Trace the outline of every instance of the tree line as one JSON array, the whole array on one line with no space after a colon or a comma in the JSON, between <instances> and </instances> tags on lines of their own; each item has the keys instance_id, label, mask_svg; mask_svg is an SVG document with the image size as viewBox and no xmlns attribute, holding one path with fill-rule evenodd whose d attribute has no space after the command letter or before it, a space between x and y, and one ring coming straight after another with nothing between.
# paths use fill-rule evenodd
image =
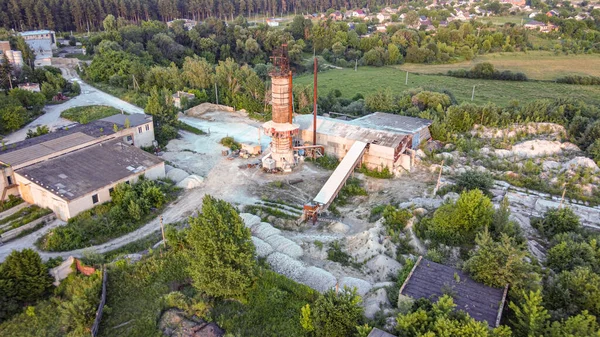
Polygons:
<instances>
[{"instance_id":1,"label":"tree line","mask_svg":"<svg viewBox=\"0 0 600 337\"><path fill-rule=\"evenodd\" d=\"M203 20L209 17L215 17L225 19L231 19L239 15L251 16L256 15L278 16L284 13L306 13L323 12L331 8L340 9L344 7L351 8L357 8L398 5L402 2L398 0L351 0L347 1L335 0L293 0L192 0L188 1L178 0L22 0L18 1L10 0L0 0L0 27L17 30L38 29L51 29L59 31L71 31L99 30L102 26L102 22L107 15L111 14L129 21L139 22L143 20L151 20L168 21L180 18L187 18L197 20Z\"/></svg>"}]
</instances>

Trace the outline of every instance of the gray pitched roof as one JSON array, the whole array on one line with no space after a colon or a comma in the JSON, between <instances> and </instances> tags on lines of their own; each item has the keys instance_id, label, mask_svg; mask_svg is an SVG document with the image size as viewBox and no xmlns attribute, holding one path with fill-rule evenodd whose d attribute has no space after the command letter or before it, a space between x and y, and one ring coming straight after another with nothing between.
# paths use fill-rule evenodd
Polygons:
<instances>
[{"instance_id":1,"label":"gray pitched roof","mask_svg":"<svg viewBox=\"0 0 600 337\"><path fill-rule=\"evenodd\" d=\"M400 294L410 297L414 299L425 298L435 301L446 293L451 292L457 310L462 310L466 312L477 321L487 322L492 328L498 325L506 296L506 288L494 288L475 282L466 274L460 270L424 259L420 258L419 259L412 271L400 290Z\"/></svg>"},{"instance_id":2,"label":"gray pitched roof","mask_svg":"<svg viewBox=\"0 0 600 337\"><path fill-rule=\"evenodd\" d=\"M431 125L432 121L431 120L395 114L379 112L377 112L361 117L351 121L350 124L376 129L402 133L413 134Z\"/></svg>"}]
</instances>

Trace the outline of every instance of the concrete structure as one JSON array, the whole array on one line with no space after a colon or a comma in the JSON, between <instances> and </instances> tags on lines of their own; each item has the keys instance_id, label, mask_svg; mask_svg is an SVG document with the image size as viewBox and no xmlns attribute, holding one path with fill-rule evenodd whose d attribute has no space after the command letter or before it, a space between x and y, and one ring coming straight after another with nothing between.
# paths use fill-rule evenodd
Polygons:
<instances>
[{"instance_id":1,"label":"concrete structure","mask_svg":"<svg viewBox=\"0 0 600 337\"><path fill-rule=\"evenodd\" d=\"M22 84L18 84L18 88L32 92L40 92L40 85L37 83L20 83Z\"/></svg>"},{"instance_id":2,"label":"concrete structure","mask_svg":"<svg viewBox=\"0 0 600 337\"><path fill-rule=\"evenodd\" d=\"M177 91L176 93L172 95L173 101L174 106L179 109L181 109L185 106L182 105L182 98L186 98L189 102L189 100L193 100L196 96L194 94L188 93L181 91Z\"/></svg>"},{"instance_id":3,"label":"concrete structure","mask_svg":"<svg viewBox=\"0 0 600 337\"><path fill-rule=\"evenodd\" d=\"M167 22L167 25L170 29L172 27L174 23L178 21L182 21L185 29L189 31L190 30L194 28L198 23L197 21L188 19L177 19Z\"/></svg>"},{"instance_id":4,"label":"concrete structure","mask_svg":"<svg viewBox=\"0 0 600 337\"><path fill-rule=\"evenodd\" d=\"M411 149L416 149L420 144L430 138L429 127L431 121L423 119L378 112L350 121L346 121L322 117L317 117L317 144L324 146L326 154L340 158L344 158L354 143L360 141L369 144L361 162L370 169L378 169L387 168L394 173L398 173L402 170L410 171L413 161L413 155ZM300 126L300 137L303 143L312 143L313 135L313 117L309 115L296 116L295 122Z\"/></svg>"},{"instance_id":5,"label":"concrete structure","mask_svg":"<svg viewBox=\"0 0 600 337\"><path fill-rule=\"evenodd\" d=\"M52 209L60 219L65 220L97 204L110 200L109 190L119 182L134 181L143 174L152 179L165 176L164 165L162 160L137 148L151 145L154 141L154 132L152 124L152 117L144 114L128 115L119 114L85 124L78 125L2 147L0 151L0 193L4 199L8 195L20 195L25 201Z\"/></svg>"},{"instance_id":6,"label":"concrete structure","mask_svg":"<svg viewBox=\"0 0 600 337\"><path fill-rule=\"evenodd\" d=\"M273 27L278 27L280 24L282 20L277 18L270 18L265 20L268 26Z\"/></svg>"},{"instance_id":7,"label":"concrete structure","mask_svg":"<svg viewBox=\"0 0 600 337\"><path fill-rule=\"evenodd\" d=\"M11 50L10 44L9 41L0 41L0 52L8 58L10 64L14 66L15 67L20 68L24 65L23 64L22 52L18 51Z\"/></svg>"},{"instance_id":8,"label":"concrete structure","mask_svg":"<svg viewBox=\"0 0 600 337\"><path fill-rule=\"evenodd\" d=\"M119 139L114 139L71 152L53 159L25 167L16 171L15 175L21 197L27 202L51 209L61 219L66 220L86 210L111 200L110 192L118 183L134 183L142 174L151 179L157 179L165 176L164 162L155 156L125 143Z\"/></svg>"},{"instance_id":9,"label":"concrete structure","mask_svg":"<svg viewBox=\"0 0 600 337\"><path fill-rule=\"evenodd\" d=\"M18 33L23 37L25 41L30 47L34 51L36 58L34 62L35 66L47 66L51 65L51 61L52 55L53 50L57 48L56 43L56 37L54 31L46 30L39 30L35 31L30 31Z\"/></svg>"},{"instance_id":10,"label":"concrete structure","mask_svg":"<svg viewBox=\"0 0 600 337\"><path fill-rule=\"evenodd\" d=\"M272 138L269 154L262 159L268 163L266 166L288 171L296 164L293 147L293 140L299 133L298 125L292 123L293 108L292 105L292 73L289 67L289 63L287 55L287 45L283 45L280 50L278 50L273 58L274 70L270 73L272 85L272 120L265 123L263 126L264 133Z\"/></svg>"}]
</instances>

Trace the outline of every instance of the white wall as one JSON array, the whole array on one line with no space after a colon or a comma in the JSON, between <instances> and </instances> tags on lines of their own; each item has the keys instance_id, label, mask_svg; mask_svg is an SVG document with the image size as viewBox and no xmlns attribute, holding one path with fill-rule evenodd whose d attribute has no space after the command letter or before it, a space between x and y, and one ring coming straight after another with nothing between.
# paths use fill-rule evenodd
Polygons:
<instances>
[{"instance_id":1,"label":"white wall","mask_svg":"<svg viewBox=\"0 0 600 337\"><path fill-rule=\"evenodd\" d=\"M155 140L154 130L152 121L150 122L139 126L131 128L133 131L133 135L134 145L137 147L144 147L151 146L153 141ZM146 130L147 126L149 130ZM139 129L139 128L141 128L141 133Z\"/></svg>"},{"instance_id":2,"label":"white wall","mask_svg":"<svg viewBox=\"0 0 600 337\"><path fill-rule=\"evenodd\" d=\"M22 199L31 204L35 204L43 208L50 208L57 216L57 217L63 220L67 220L69 212L67 201L59 197L28 179L16 173L15 173L19 187L19 191Z\"/></svg>"}]
</instances>

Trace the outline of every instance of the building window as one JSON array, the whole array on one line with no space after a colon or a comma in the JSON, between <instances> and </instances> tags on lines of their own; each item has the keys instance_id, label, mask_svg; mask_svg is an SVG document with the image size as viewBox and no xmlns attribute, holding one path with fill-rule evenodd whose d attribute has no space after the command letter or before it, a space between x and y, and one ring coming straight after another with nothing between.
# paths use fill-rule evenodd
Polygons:
<instances>
[{"instance_id":1,"label":"building window","mask_svg":"<svg viewBox=\"0 0 600 337\"><path fill-rule=\"evenodd\" d=\"M148 131L150 130L150 126L148 125L145 126L147 132Z\"/></svg>"},{"instance_id":2,"label":"building window","mask_svg":"<svg viewBox=\"0 0 600 337\"><path fill-rule=\"evenodd\" d=\"M11 176L7 176L7 185L9 186L13 184L12 179L12 177Z\"/></svg>"},{"instance_id":3,"label":"building window","mask_svg":"<svg viewBox=\"0 0 600 337\"><path fill-rule=\"evenodd\" d=\"M133 140L131 135L129 135L128 137L127 135L127 140L128 142L132 142L132 140Z\"/></svg>"},{"instance_id":4,"label":"building window","mask_svg":"<svg viewBox=\"0 0 600 337\"><path fill-rule=\"evenodd\" d=\"M98 198L98 194L94 194L96 195L92 195L92 199L93 203L94 204L98 203L99 199Z\"/></svg>"},{"instance_id":5,"label":"building window","mask_svg":"<svg viewBox=\"0 0 600 337\"><path fill-rule=\"evenodd\" d=\"M111 197L114 190L114 188L109 188L109 195L111 195Z\"/></svg>"},{"instance_id":6,"label":"building window","mask_svg":"<svg viewBox=\"0 0 600 337\"><path fill-rule=\"evenodd\" d=\"M129 185L130 183L130 181L126 181L125 184Z\"/></svg>"},{"instance_id":7,"label":"building window","mask_svg":"<svg viewBox=\"0 0 600 337\"><path fill-rule=\"evenodd\" d=\"M142 127L138 127L138 133L142 133Z\"/></svg>"}]
</instances>

